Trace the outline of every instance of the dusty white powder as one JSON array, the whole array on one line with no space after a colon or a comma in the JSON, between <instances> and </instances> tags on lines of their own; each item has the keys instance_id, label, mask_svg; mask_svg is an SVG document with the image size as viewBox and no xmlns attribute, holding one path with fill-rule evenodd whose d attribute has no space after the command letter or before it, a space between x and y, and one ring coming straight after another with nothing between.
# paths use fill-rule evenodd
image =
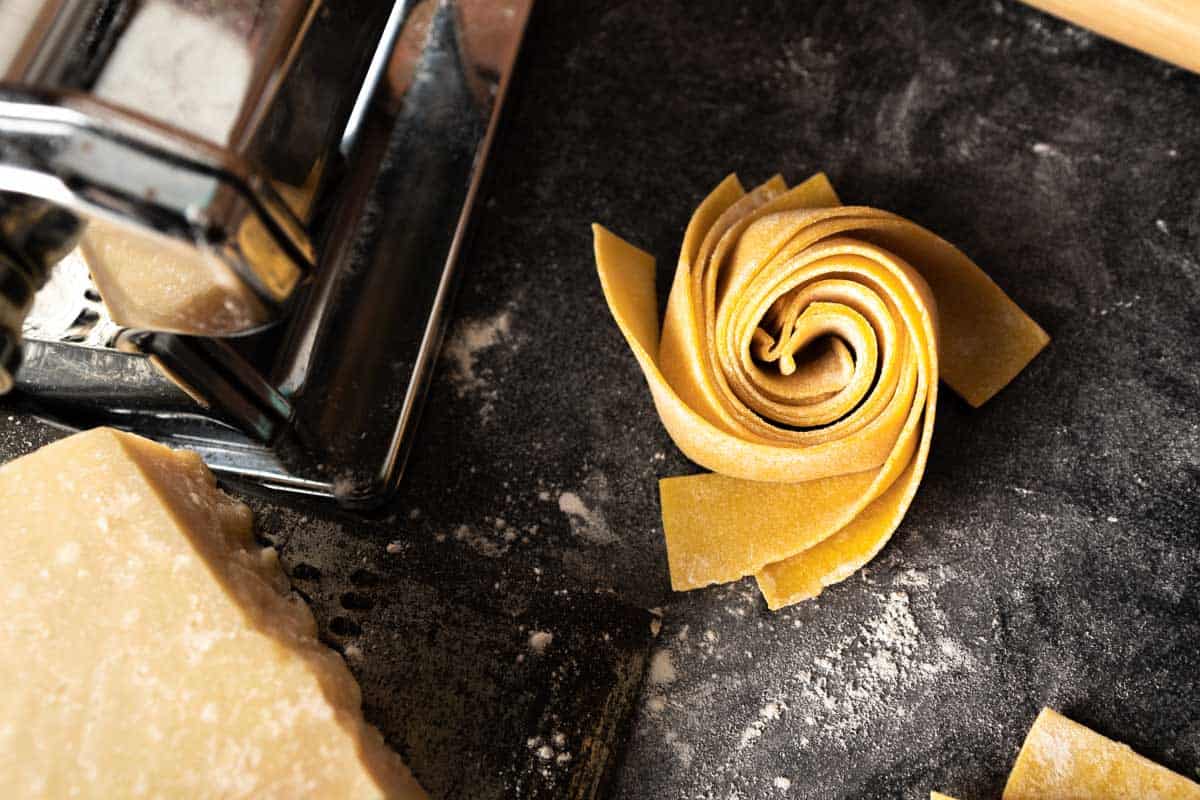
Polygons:
<instances>
[{"instance_id":1,"label":"dusty white powder","mask_svg":"<svg viewBox=\"0 0 1200 800\"><path fill-rule=\"evenodd\" d=\"M667 708L667 702L664 694L669 686L677 680L678 676L670 652L664 649L657 651L652 655L646 677L647 688L649 696L646 702L646 709L652 715L657 716L662 714Z\"/></svg>"},{"instance_id":2,"label":"dusty white powder","mask_svg":"<svg viewBox=\"0 0 1200 800\"><path fill-rule=\"evenodd\" d=\"M660 687L672 683L677 679L677 675L670 652L663 650L659 650L652 656L647 679L651 687Z\"/></svg>"},{"instance_id":3,"label":"dusty white powder","mask_svg":"<svg viewBox=\"0 0 1200 800\"><path fill-rule=\"evenodd\" d=\"M559 498L559 507L562 512L569 514L583 517L592 514L578 495L572 492L563 492Z\"/></svg>"},{"instance_id":4,"label":"dusty white powder","mask_svg":"<svg viewBox=\"0 0 1200 800\"><path fill-rule=\"evenodd\" d=\"M752 721L742 732L739 739L739 749L743 749L761 737L764 731L770 723L779 719L786 708L786 703L779 701L772 701L763 706L758 713L758 718Z\"/></svg>"},{"instance_id":5,"label":"dusty white powder","mask_svg":"<svg viewBox=\"0 0 1200 800\"><path fill-rule=\"evenodd\" d=\"M907 569L900 573L897 577L896 581L899 585L910 588L925 589L929 588L931 584L930 576L915 569Z\"/></svg>"},{"instance_id":6,"label":"dusty white powder","mask_svg":"<svg viewBox=\"0 0 1200 800\"><path fill-rule=\"evenodd\" d=\"M471 395L480 401L478 412L481 421L486 424L492 420L499 395L499 388L493 384L494 370L480 364L485 352L504 344L509 351L515 351L524 341L512 331L517 302L513 300L504 309L489 317L462 321L455 329L443 348L443 356L450 366L448 376L459 398Z\"/></svg>"},{"instance_id":7,"label":"dusty white powder","mask_svg":"<svg viewBox=\"0 0 1200 800\"><path fill-rule=\"evenodd\" d=\"M559 510L569 517L572 530L577 536L594 544L604 545L616 542L617 538L613 533L603 515L587 506L578 494L569 491L561 493L558 500Z\"/></svg>"},{"instance_id":8,"label":"dusty white powder","mask_svg":"<svg viewBox=\"0 0 1200 800\"><path fill-rule=\"evenodd\" d=\"M742 733L739 740L739 749L742 749L750 745L755 740L761 737L762 733L762 726L757 720L745 728Z\"/></svg>"},{"instance_id":9,"label":"dusty white powder","mask_svg":"<svg viewBox=\"0 0 1200 800\"><path fill-rule=\"evenodd\" d=\"M893 730L908 717L916 717L931 694L940 692L947 673L955 672L953 682L972 681L978 666L975 646L987 646L979 628L951 628L937 601L937 592L957 590L952 569L939 565L915 567L910 563L862 580L853 616L828 614L815 603L771 614L765 614L751 582L712 589L712 616L693 618L689 637L662 636L650 662L636 736L670 775L681 797L818 797L807 783L798 782L778 764L768 773L768 759L781 752L796 753L796 765L858 753L864 742ZM673 681L659 685L668 658ZM690 772L699 763L706 765L703 777ZM733 707L725 698L738 698Z\"/></svg>"},{"instance_id":10,"label":"dusty white powder","mask_svg":"<svg viewBox=\"0 0 1200 800\"><path fill-rule=\"evenodd\" d=\"M923 636L912 614L907 591L894 591L878 596L882 602L880 611L861 625L856 632L842 639L797 674L798 686L795 701L810 725L821 728L823 735L842 736L861 729L868 720L887 707L889 698L920 681L952 669L970 668L973 658L962 644L944 635L932 643Z\"/></svg>"},{"instance_id":11,"label":"dusty white powder","mask_svg":"<svg viewBox=\"0 0 1200 800\"><path fill-rule=\"evenodd\" d=\"M545 631L532 631L528 638L528 645L530 650L539 655L545 652L553 640L553 634Z\"/></svg>"},{"instance_id":12,"label":"dusty white powder","mask_svg":"<svg viewBox=\"0 0 1200 800\"><path fill-rule=\"evenodd\" d=\"M492 558L496 558L505 554L510 548L512 540L496 533L495 529L490 527L483 530L478 530L464 524L458 526L454 532L454 539L466 544L480 554Z\"/></svg>"},{"instance_id":13,"label":"dusty white powder","mask_svg":"<svg viewBox=\"0 0 1200 800\"><path fill-rule=\"evenodd\" d=\"M453 366L452 380L460 397L470 392L486 388L487 383L476 371L477 359L482 352L500 343L511 332L512 312L508 308L492 317L480 320L466 320L457 327L445 345L443 355Z\"/></svg>"},{"instance_id":14,"label":"dusty white powder","mask_svg":"<svg viewBox=\"0 0 1200 800\"><path fill-rule=\"evenodd\" d=\"M695 756L695 748L685 740L681 738L677 732L669 729L663 736L663 740L671 749L679 761L682 767L686 768L690 767Z\"/></svg>"}]
</instances>

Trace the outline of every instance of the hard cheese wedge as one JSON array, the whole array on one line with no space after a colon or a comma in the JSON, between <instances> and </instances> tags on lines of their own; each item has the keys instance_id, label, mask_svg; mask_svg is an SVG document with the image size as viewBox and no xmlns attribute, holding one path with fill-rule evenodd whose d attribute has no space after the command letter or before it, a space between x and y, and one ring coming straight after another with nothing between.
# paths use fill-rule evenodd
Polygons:
<instances>
[{"instance_id":1,"label":"hard cheese wedge","mask_svg":"<svg viewBox=\"0 0 1200 800\"><path fill-rule=\"evenodd\" d=\"M1004 800L1161 800L1200 800L1200 786L1193 782L1135 753L1127 746L1113 741L1048 709L1043 709L1029 732L1010 775L1003 794Z\"/></svg>"},{"instance_id":2,"label":"hard cheese wedge","mask_svg":"<svg viewBox=\"0 0 1200 800\"><path fill-rule=\"evenodd\" d=\"M273 551L255 546L249 509L224 495L198 457L104 428L72 436L0 468L0 676L0 797L424 798L402 761L362 719L360 690L340 657L317 641L313 616L289 590Z\"/></svg>"},{"instance_id":3,"label":"hard cheese wedge","mask_svg":"<svg viewBox=\"0 0 1200 800\"><path fill-rule=\"evenodd\" d=\"M973 406L985 402L1011 380L1048 343L1048 337L963 252L916 224L877 209L842 206L824 174L789 189L778 177L747 193L734 175L725 180L699 205L686 231L660 335L653 258L599 226L594 226L595 257L606 301L643 370L663 425L684 454L713 473L664 479L660 486L664 530L673 587L682 591L754 574L769 606L775 608L817 595L823 587L848 577L881 549L902 519L921 480L932 433L939 377Z\"/></svg>"}]
</instances>

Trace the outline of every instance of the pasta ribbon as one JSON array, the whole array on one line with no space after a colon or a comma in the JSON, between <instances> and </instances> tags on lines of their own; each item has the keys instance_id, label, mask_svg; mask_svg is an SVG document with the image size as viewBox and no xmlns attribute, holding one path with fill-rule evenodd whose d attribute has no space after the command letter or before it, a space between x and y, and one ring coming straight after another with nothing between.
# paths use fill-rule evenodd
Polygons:
<instances>
[{"instance_id":1,"label":"pasta ribbon","mask_svg":"<svg viewBox=\"0 0 1200 800\"><path fill-rule=\"evenodd\" d=\"M939 377L974 407L983 403L1010 381L1048 342L1048 336L963 253L927 230L896 215L866 207L842 206L827 178L821 173L790 190L779 176L747 193L732 174L699 205L687 227L660 334L653 258L598 225L593 226L597 268L608 306L643 370L664 427L685 456L713 473L663 479L659 487L672 587L683 591L754 575L771 609L816 596L824 587L848 577L882 548L905 514L922 477L934 422Z\"/></svg>"}]
</instances>

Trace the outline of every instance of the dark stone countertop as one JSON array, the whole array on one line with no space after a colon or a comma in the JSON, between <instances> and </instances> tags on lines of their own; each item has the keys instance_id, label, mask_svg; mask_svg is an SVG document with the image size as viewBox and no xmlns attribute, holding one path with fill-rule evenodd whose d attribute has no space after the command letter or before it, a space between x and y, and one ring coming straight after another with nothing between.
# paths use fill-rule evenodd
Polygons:
<instances>
[{"instance_id":1,"label":"dark stone countertop","mask_svg":"<svg viewBox=\"0 0 1200 800\"><path fill-rule=\"evenodd\" d=\"M571 727L563 709L599 690L584 671L538 679L521 655L528 633L545 628L580 660L601 662L633 696L645 619L625 607L662 607L663 621L611 789L616 798L923 798L935 788L968 800L995 797L1040 706L1049 705L1189 776L1200 770L1200 198L1200 79L1009 2L615 2L541 3L530 32L474 243L464 255L464 282L400 499L381 519L364 523L320 508L255 499L266 536L280 544L286 566L363 681L370 715L441 797L549 796L512 777L488 782L534 739ZM806 604L770 614L749 582L684 594L670 593L658 515L657 478L695 472L662 430L640 373L604 305L592 263L589 223L596 220L658 255L664 287L691 209L730 170L755 183L778 171L794 182L823 168L846 201L895 210L962 246L1054 339L1014 383L979 411L943 391L927 476L900 531L871 567ZM0 443L8 454L27 451L51 434L32 420L0 417ZM521 716L540 685L562 695L554 719ZM445 765L452 744L428 733L443 717L464 734L456 752L480 757ZM442 680L473 657L485 664L457 683Z\"/></svg>"}]
</instances>

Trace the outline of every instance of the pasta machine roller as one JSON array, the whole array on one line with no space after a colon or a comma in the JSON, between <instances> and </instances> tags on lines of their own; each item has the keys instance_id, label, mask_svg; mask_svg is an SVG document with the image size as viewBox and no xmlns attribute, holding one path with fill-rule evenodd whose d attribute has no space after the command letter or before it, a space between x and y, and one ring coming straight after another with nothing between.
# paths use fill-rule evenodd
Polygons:
<instances>
[{"instance_id":1,"label":"pasta machine roller","mask_svg":"<svg viewBox=\"0 0 1200 800\"><path fill-rule=\"evenodd\" d=\"M455 267L532 0L0 0L0 391L64 426L111 425L200 452L213 469L283 490L331 496L350 507L377 503L395 488L441 336Z\"/></svg>"}]
</instances>

